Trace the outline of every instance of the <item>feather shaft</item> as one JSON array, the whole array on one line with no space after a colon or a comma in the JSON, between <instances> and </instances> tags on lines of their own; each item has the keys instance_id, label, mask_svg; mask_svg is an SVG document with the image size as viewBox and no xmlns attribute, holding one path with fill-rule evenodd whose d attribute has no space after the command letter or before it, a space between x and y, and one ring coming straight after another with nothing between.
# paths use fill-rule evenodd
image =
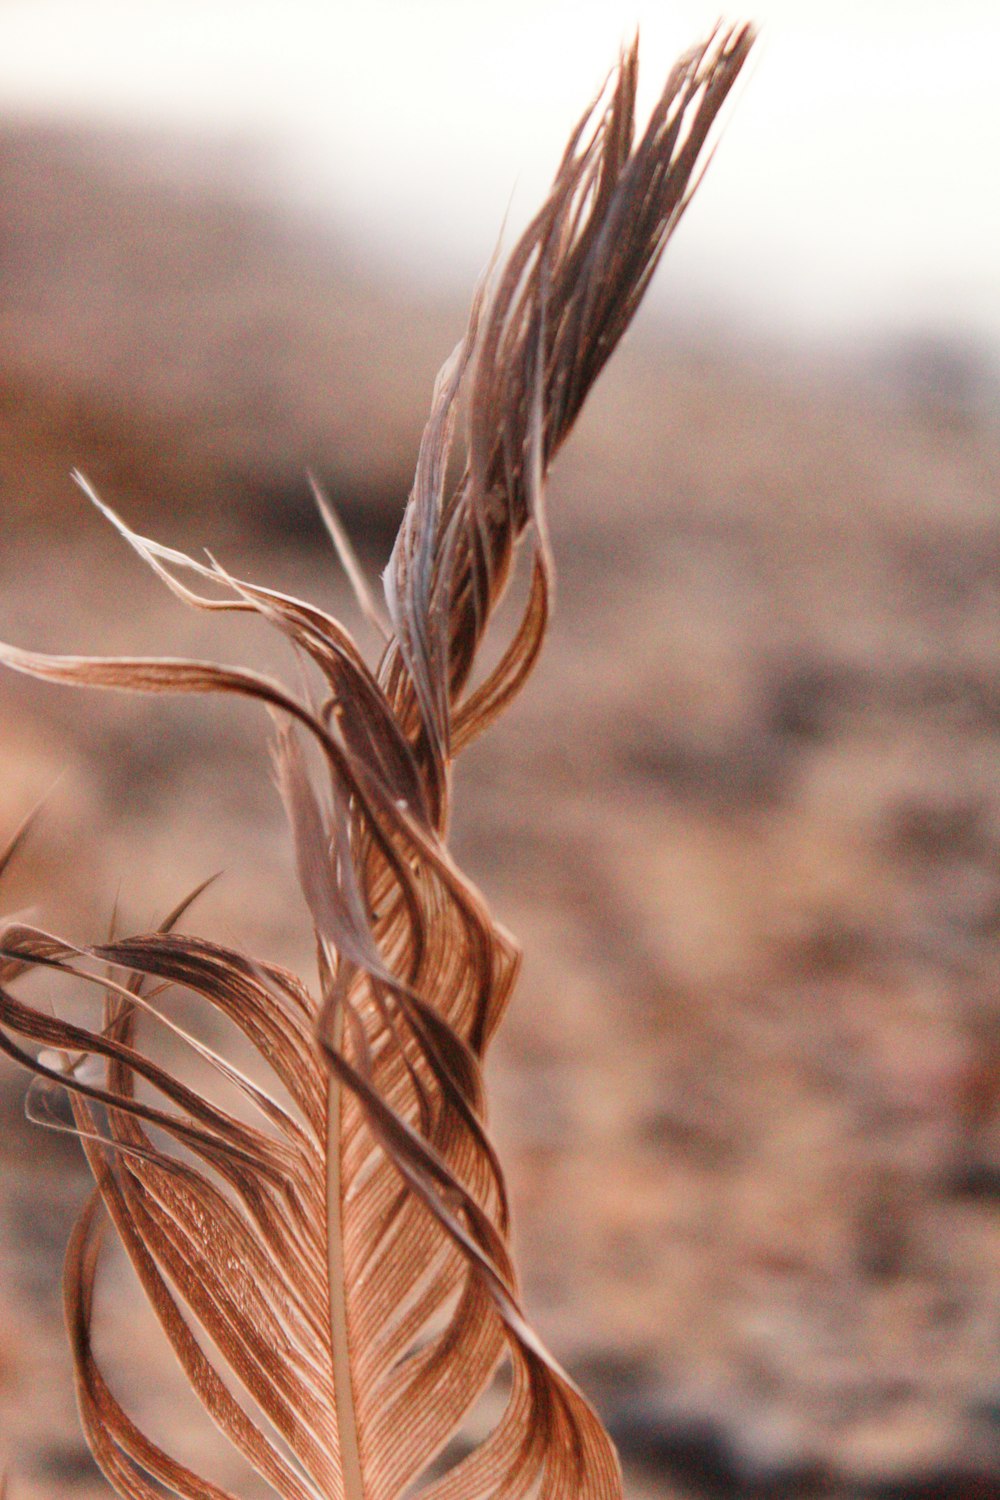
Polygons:
<instances>
[{"instance_id":1,"label":"feather shaft","mask_svg":"<svg viewBox=\"0 0 1000 1500\"><path fill-rule=\"evenodd\" d=\"M365 1495L353 1384L346 1295L347 1279L344 1257L344 1230L342 1218L341 1115L341 1082L331 1073L327 1097L327 1236L332 1366L342 1467L343 1500L365 1500ZM332 1044L339 1050L343 1041L343 1018L338 1016L333 1027Z\"/></svg>"}]
</instances>

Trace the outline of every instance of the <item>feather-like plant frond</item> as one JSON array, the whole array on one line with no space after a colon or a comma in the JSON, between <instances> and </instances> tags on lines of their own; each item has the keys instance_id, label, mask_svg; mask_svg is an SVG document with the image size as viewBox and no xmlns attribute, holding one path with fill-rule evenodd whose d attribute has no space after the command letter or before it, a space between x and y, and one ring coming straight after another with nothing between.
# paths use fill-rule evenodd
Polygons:
<instances>
[{"instance_id":1,"label":"feather-like plant frond","mask_svg":"<svg viewBox=\"0 0 1000 1500\"><path fill-rule=\"evenodd\" d=\"M106 1382L92 1350L93 1297L103 1231L113 1225L192 1388L223 1433L284 1500L394 1500L408 1491L438 1500L491 1496L607 1500L622 1493L617 1457L596 1415L532 1330L518 1298L503 1174L487 1130L481 1061L509 1000L519 953L446 846L453 757L509 703L535 662L547 624L552 567L544 513L544 479L590 388L629 322L690 195L707 134L749 51L750 30L724 30L676 64L644 135L634 141L637 48L628 49L604 93L574 131L549 196L501 271L478 291L465 337L439 375L410 498L385 578L387 645L373 670L343 627L321 610L136 535L103 506L124 537L180 598L198 608L260 614L311 662L323 690L315 700L242 668L191 661L56 657L0 646L7 667L55 682L156 693L232 693L264 703L275 717L274 763L319 958L314 988L274 965L178 931L180 908L157 931L80 948L19 921L6 925L0 945L0 1047L38 1077L32 1088L65 1090L96 1186L67 1252L65 1298L83 1425L97 1461L121 1496L226 1500L227 1493L165 1452L136 1426ZM29 968L74 975L102 996L102 1023L89 1030L17 999L13 982ZM505 586L520 537L530 539L532 580L525 613L492 671L472 686L477 649ZM249 1076L171 1019L169 994L184 989L244 1035L271 1085ZM510 1394L492 1431L448 1469L433 1464L507 1360ZM220 1095L186 1082L178 1048L220 1081ZM469 419L458 480L448 481L460 403ZM169 1033L171 1062L159 1061L155 1037ZM359 582L366 613L381 619Z\"/></svg>"}]
</instances>

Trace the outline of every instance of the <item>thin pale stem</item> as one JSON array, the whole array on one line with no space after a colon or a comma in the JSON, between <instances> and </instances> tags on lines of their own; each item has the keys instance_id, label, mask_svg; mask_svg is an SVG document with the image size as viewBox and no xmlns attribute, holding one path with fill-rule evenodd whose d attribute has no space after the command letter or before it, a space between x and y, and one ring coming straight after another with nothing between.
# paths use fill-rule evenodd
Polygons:
<instances>
[{"instance_id":1,"label":"thin pale stem","mask_svg":"<svg viewBox=\"0 0 1000 1500\"><path fill-rule=\"evenodd\" d=\"M342 1086L332 1074L329 1078L327 1104L327 1221L331 1342L337 1423L344 1485L344 1500L364 1500L364 1487L350 1359L342 1215L341 1153L341 1120ZM340 1048L344 1021L342 1012L338 1012L334 1024L333 1046Z\"/></svg>"}]
</instances>

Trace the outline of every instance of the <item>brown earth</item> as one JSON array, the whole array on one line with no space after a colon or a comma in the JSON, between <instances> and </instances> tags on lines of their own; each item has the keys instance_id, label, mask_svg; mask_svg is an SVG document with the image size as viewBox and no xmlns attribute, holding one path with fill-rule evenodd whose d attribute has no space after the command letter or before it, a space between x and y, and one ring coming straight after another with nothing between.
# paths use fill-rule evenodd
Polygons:
<instances>
[{"instance_id":1,"label":"brown earth","mask_svg":"<svg viewBox=\"0 0 1000 1500\"><path fill-rule=\"evenodd\" d=\"M633 1496L1000 1496L1000 1038L996 948L1000 927L1000 444L986 399L918 383L896 391L808 361L668 339L646 325L607 374L557 472L550 499L560 577L557 617L542 665L522 700L459 769L456 851L527 951L524 981L491 1063L495 1129L511 1173L526 1297L544 1336L600 1403L622 1447ZM64 474L78 463L128 516L170 543L211 545L230 566L355 615L307 506L306 466L325 477L373 570L382 564L401 507L433 372L460 330L461 310L429 307L252 203L122 147L18 130L0 152L4 291L0 313L0 636L43 649L187 652L288 668L264 636L183 612L85 507ZM239 706L90 697L0 678L0 826L10 827L63 773L3 903L78 938L102 929L120 891L121 920L147 924L207 872L226 870L203 903L197 928L275 958L309 961L259 716ZM87 1183L74 1143L23 1121L23 1079L0 1066L0 1428L15 1500L106 1495L78 1435L58 1304L59 1259ZM105 1320L121 1389L161 1432L208 1450L125 1287ZM214 1472L248 1497L260 1493L221 1462Z\"/></svg>"}]
</instances>

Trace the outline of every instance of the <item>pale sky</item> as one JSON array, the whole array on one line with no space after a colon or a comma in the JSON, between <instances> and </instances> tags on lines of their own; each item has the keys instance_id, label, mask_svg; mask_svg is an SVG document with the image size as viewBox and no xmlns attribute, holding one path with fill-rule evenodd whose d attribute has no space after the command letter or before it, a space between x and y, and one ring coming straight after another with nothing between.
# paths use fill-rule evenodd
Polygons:
<instances>
[{"instance_id":1,"label":"pale sky","mask_svg":"<svg viewBox=\"0 0 1000 1500\"><path fill-rule=\"evenodd\" d=\"M502 0L139 0L0 0L0 111L184 129L189 136L250 136L268 148L272 188L359 237L391 238L415 273L455 279L466 290L491 250L505 212L512 233L538 202L572 123L598 88L622 41L639 25L646 106L676 54L713 25L718 0ZM838 336L900 330L971 336L1000 352L1000 87L1000 4L995 0L830 0L761 0L748 11L763 33L698 203L679 232L657 292L661 307L698 304L731 312L750 327Z\"/></svg>"}]
</instances>

